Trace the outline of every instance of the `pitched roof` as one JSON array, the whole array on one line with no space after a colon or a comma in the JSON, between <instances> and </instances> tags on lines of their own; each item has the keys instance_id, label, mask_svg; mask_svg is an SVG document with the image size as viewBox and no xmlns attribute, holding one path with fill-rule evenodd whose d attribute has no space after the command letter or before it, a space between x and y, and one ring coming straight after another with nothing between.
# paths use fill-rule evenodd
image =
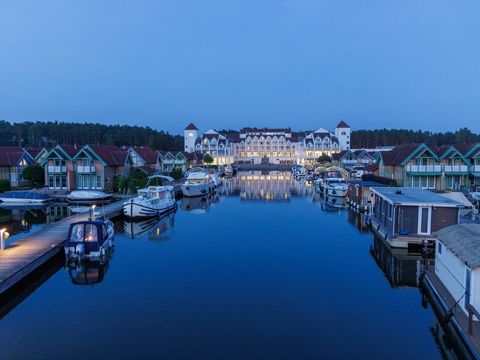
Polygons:
<instances>
[{"instance_id":1,"label":"pitched roof","mask_svg":"<svg viewBox=\"0 0 480 360\"><path fill-rule=\"evenodd\" d=\"M156 163L157 157L156 152L152 149L150 147L146 147L140 146L142 147L133 147L133 150L147 163Z\"/></svg>"},{"instance_id":2,"label":"pitched roof","mask_svg":"<svg viewBox=\"0 0 480 360\"><path fill-rule=\"evenodd\" d=\"M127 151L123 151L119 148L115 146L101 145L87 145L87 147L84 147L83 150L91 155L91 156L96 157L95 154L108 166L119 166L125 163L118 160L123 160L121 155L125 154L126 157ZM94 152L93 154L89 149L93 150Z\"/></svg>"},{"instance_id":3,"label":"pitched roof","mask_svg":"<svg viewBox=\"0 0 480 360\"><path fill-rule=\"evenodd\" d=\"M76 145L58 145L58 147L60 147L62 149L72 158L76 155L81 148L82 147L80 147Z\"/></svg>"},{"instance_id":4,"label":"pitched roof","mask_svg":"<svg viewBox=\"0 0 480 360\"><path fill-rule=\"evenodd\" d=\"M189 123L185 129L186 130L197 130L198 132L198 129L193 123L192 121L190 124Z\"/></svg>"},{"instance_id":5,"label":"pitched roof","mask_svg":"<svg viewBox=\"0 0 480 360\"><path fill-rule=\"evenodd\" d=\"M336 127L337 128L350 128L350 127L346 122L342 120L343 121L340 121Z\"/></svg>"},{"instance_id":6,"label":"pitched roof","mask_svg":"<svg viewBox=\"0 0 480 360\"><path fill-rule=\"evenodd\" d=\"M466 223L464 224L457 224L442 229L437 232L436 235L441 242L456 256L463 262L472 269L480 267L480 224Z\"/></svg>"},{"instance_id":7,"label":"pitched roof","mask_svg":"<svg viewBox=\"0 0 480 360\"><path fill-rule=\"evenodd\" d=\"M37 147L34 147L30 148L25 148L24 150L33 158L34 158L44 149L42 148Z\"/></svg>"},{"instance_id":8,"label":"pitched roof","mask_svg":"<svg viewBox=\"0 0 480 360\"><path fill-rule=\"evenodd\" d=\"M381 152L381 157L384 165L399 166L421 146L421 144L404 144L402 145L395 146L395 148L389 151L385 151Z\"/></svg>"},{"instance_id":9,"label":"pitched roof","mask_svg":"<svg viewBox=\"0 0 480 360\"><path fill-rule=\"evenodd\" d=\"M17 165L24 153L24 151L21 147L5 146L0 146L0 166L13 166Z\"/></svg>"}]
</instances>

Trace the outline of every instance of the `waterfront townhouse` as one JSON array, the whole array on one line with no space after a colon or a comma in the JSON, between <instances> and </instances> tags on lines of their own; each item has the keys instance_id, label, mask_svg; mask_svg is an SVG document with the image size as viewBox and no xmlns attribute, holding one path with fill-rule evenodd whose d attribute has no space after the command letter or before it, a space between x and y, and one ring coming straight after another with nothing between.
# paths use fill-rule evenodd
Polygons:
<instances>
[{"instance_id":1,"label":"waterfront townhouse","mask_svg":"<svg viewBox=\"0 0 480 360\"><path fill-rule=\"evenodd\" d=\"M421 188L436 190L462 190L468 187L473 183L479 186L480 182L480 144L450 146L450 145L432 148L424 144L407 144L397 146L389 151L380 152L379 171L379 176L395 180L398 186Z\"/></svg>"},{"instance_id":2,"label":"waterfront townhouse","mask_svg":"<svg viewBox=\"0 0 480 360\"><path fill-rule=\"evenodd\" d=\"M157 169L157 162L158 156L157 152L149 147L140 146L136 147L130 147L127 151L127 167L133 167L142 169L145 173L149 175L153 175ZM130 169L126 169L127 173Z\"/></svg>"},{"instance_id":3,"label":"waterfront townhouse","mask_svg":"<svg viewBox=\"0 0 480 360\"><path fill-rule=\"evenodd\" d=\"M84 145L78 152L73 159L76 176L76 189L81 190L109 190L113 187L113 183L115 176L123 175L127 175L129 169L128 156L129 152L114 146L90 145Z\"/></svg>"},{"instance_id":4,"label":"waterfront townhouse","mask_svg":"<svg viewBox=\"0 0 480 360\"><path fill-rule=\"evenodd\" d=\"M192 153L169 151L157 151L157 162L156 169L163 173L169 173L175 170L180 170L183 172L185 172L189 166L190 167L193 160L197 158L201 160L201 155L196 153Z\"/></svg>"},{"instance_id":5,"label":"waterfront townhouse","mask_svg":"<svg viewBox=\"0 0 480 360\"><path fill-rule=\"evenodd\" d=\"M456 147L447 145L436 148L436 152L442 167L441 190L449 189L452 190L460 190L469 185L469 162Z\"/></svg>"},{"instance_id":6,"label":"waterfront townhouse","mask_svg":"<svg viewBox=\"0 0 480 360\"><path fill-rule=\"evenodd\" d=\"M72 145L57 145L43 156L39 161L40 165L44 168L45 176L45 183L48 189L56 191L59 190L70 190L75 189L76 183L75 168L73 159L79 150L79 147Z\"/></svg>"},{"instance_id":7,"label":"waterfront townhouse","mask_svg":"<svg viewBox=\"0 0 480 360\"><path fill-rule=\"evenodd\" d=\"M0 146L0 179L8 180L11 188L16 188L22 186L28 185L28 182L23 179L23 168L29 165L34 163L34 160L30 154L26 151L20 147L6 146Z\"/></svg>"},{"instance_id":8,"label":"waterfront townhouse","mask_svg":"<svg viewBox=\"0 0 480 360\"><path fill-rule=\"evenodd\" d=\"M32 148L34 147L30 148L25 148L25 149L34 160L35 162L40 164L44 157L49 153L49 149L48 149L44 147L38 147Z\"/></svg>"},{"instance_id":9,"label":"waterfront townhouse","mask_svg":"<svg viewBox=\"0 0 480 360\"><path fill-rule=\"evenodd\" d=\"M375 151L369 151L362 149L357 150L344 150L338 153L332 155L332 161L333 165L342 167L347 168L360 165L366 166L375 164L379 161L380 153Z\"/></svg>"},{"instance_id":10,"label":"waterfront townhouse","mask_svg":"<svg viewBox=\"0 0 480 360\"><path fill-rule=\"evenodd\" d=\"M456 147L464 156L467 159L469 168L469 176L471 183L477 190L480 189L480 142L475 144L467 144L457 145Z\"/></svg>"},{"instance_id":11,"label":"waterfront townhouse","mask_svg":"<svg viewBox=\"0 0 480 360\"><path fill-rule=\"evenodd\" d=\"M434 151L424 144L406 144L400 145L389 151L382 152L379 164L379 176L395 180L398 186L440 190L442 186L442 169L441 160Z\"/></svg>"}]
</instances>

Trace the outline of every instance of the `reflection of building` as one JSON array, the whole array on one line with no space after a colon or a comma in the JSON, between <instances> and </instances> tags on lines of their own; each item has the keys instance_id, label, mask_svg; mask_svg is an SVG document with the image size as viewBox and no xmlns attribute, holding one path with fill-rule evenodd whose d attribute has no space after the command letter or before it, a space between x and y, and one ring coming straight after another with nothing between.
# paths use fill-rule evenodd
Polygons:
<instances>
[{"instance_id":1,"label":"reflection of building","mask_svg":"<svg viewBox=\"0 0 480 360\"><path fill-rule=\"evenodd\" d=\"M374 236L373 245L370 250L371 254L384 273L391 286L395 287L408 286L417 287L420 282L420 278L423 268L423 260L421 254L409 254L407 249L392 249L387 243L377 236Z\"/></svg>"},{"instance_id":2,"label":"reflection of building","mask_svg":"<svg viewBox=\"0 0 480 360\"><path fill-rule=\"evenodd\" d=\"M271 172L264 174L262 172L256 171L257 172L240 173L233 179L234 183L234 187L238 188L240 193L240 199L245 200L283 201L289 201L291 197L291 191L296 185L296 181L289 172Z\"/></svg>"},{"instance_id":3,"label":"reflection of building","mask_svg":"<svg viewBox=\"0 0 480 360\"><path fill-rule=\"evenodd\" d=\"M322 128L312 132L292 132L291 128L243 128L238 132L227 134L221 134L213 130L209 130L200 136L198 129L192 122L184 129L184 150L189 153L210 154L214 159L214 164L224 164L236 162L240 164L291 164L314 165L319 157L323 155L332 155L342 150L350 149L350 127L342 120L336 127L335 131L331 132Z\"/></svg>"}]
</instances>

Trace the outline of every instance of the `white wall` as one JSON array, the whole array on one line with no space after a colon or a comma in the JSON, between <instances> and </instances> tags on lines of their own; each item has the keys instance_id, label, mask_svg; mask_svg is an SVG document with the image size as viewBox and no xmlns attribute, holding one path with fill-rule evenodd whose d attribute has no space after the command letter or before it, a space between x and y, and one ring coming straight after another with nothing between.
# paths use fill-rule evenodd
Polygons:
<instances>
[{"instance_id":1,"label":"white wall","mask_svg":"<svg viewBox=\"0 0 480 360\"><path fill-rule=\"evenodd\" d=\"M351 129L349 128L336 128L335 131L335 135L338 139L339 147L340 150L348 150L350 149L351 141Z\"/></svg>"},{"instance_id":2,"label":"white wall","mask_svg":"<svg viewBox=\"0 0 480 360\"><path fill-rule=\"evenodd\" d=\"M442 255L438 251L438 244L440 241L438 240L436 245L435 258L435 272L436 274L456 301L464 294L465 288L466 270L467 266L456 257L451 251L447 249L442 242ZM467 312L464 306L466 304L463 297L459 304L464 311Z\"/></svg>"},{"instance_id":3,"label":"white wall","mask_svg":"<svg viewBox=\"0 0 480 360\"><path fill-rule=\"evenodd\" d=\"M189 153L194 152L195 144L195 142L198 136L198 131L196 130L184 130L184 151L189 152Z\"/></svg>"}]
</instances>

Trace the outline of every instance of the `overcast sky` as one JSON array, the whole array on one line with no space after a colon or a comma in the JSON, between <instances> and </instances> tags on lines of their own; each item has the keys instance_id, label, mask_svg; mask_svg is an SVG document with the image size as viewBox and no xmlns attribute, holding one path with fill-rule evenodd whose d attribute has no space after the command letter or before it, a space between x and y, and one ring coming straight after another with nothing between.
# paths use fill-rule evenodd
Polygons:
<instances>
[{"instance_id":1,"label":"overcast sky","mask_svg":"<svg viewBox=\"0 0 480 360\"><path fill-rule=\"evenodd\" d=\"M443 131L465 126L480 133L480 1L412 0L395 1L327 0L275 0L203 1L41 0L0 1L0 119L15 121L57 120L146 125L178 133L192 120L201 130L253 126L291 127L295 129L332 128L340 120L346 120L354 128L407 128Z\"/></svg>"}]
</instances>

